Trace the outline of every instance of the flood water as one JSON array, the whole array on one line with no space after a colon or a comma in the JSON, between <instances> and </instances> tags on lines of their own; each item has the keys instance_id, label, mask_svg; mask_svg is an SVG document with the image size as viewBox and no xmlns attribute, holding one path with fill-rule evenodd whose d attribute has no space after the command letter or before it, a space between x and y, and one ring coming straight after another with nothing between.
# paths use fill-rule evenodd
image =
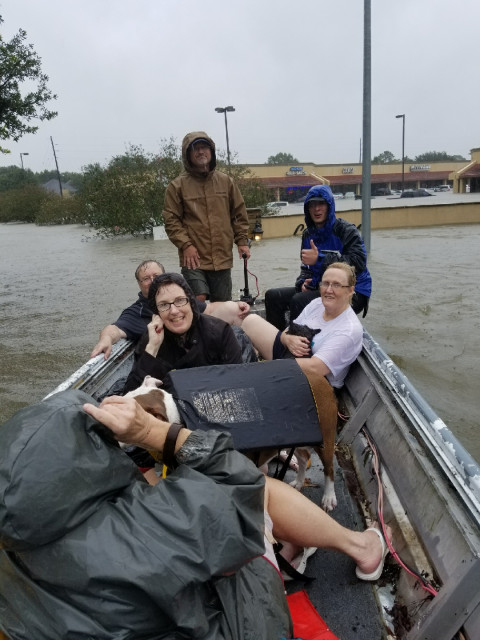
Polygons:
<instances>
[{"instance_id":1,"label":"flood water","mask_svg":"<svg viewBox=\"0 0 480 640\"><path fill-rule=\"evenodd\" d=\"M123 308L135 300L138 290L133 273L138 263L147 258L158 258L168 270L179 270L176 250L169 241L138 238L99 240L86 228L76 225L48 227L19 224L1 224L0 231L0 424L27 404L38 401L86 361L102 327L115 319ZM478 295L480 224L413 229L372 231L369 265L373 280L373 293L365 326L474 457L480 461L479 415L480 299ZM299 237L264 240L252 248L249 270L257 276L260 297L268 287L293 284L299 268ZM236 259L233 273L234 291L238 294L245 285L242 261ZM252 274L248 280L250 292L257 296L256 281Z\"/></svg>"}]
</instances>

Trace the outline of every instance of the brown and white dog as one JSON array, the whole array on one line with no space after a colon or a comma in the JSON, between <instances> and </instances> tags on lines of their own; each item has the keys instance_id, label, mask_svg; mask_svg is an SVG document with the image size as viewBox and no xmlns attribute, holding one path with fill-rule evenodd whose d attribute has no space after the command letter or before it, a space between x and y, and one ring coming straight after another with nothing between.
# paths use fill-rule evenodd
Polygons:
<instances>
[{"instance_id":1,"label":"brown and white dog","mask_svg":"<svg viewBox=\"0 0 480 640\"><path fill-rule=\"evenodd\" d=\"M316 452L323 464L324 470L324 491L321 503L322 508L326 511L332 511L337 505L334 483L334 455L338 413L337 402L333 388L324 376L316 374L305 374L308 380L316 406L323 445L310 447L296 447L295 452L298 467L296 479L290 484L299 490L303 487L308 463L312 450ZM261 451L258 461L259 467L265 465L278 453L271 450Z\"/></svg>"},{"instance_id":2,"label":"brown and white dog","mask_svg":"<svg viewBox=\"0 0 480 640\"><path fill-rule=\"evenodd\" d=\"M297 447L295 451L298 462L297 476L292 485L299 489L303 487L307 465L312 449L318 454L324 466L325 486L321 504L324 510L329 511L333 510L337 504L334 486L334 470L333 466L337 419L337 403L333 389L324 376L309 373L307 377L316 406L323 443L323 446L305 447ZM166 391L160 388L162 382L150 376L146 376L141 386L130 392L124 397L133 397L141 405L143 409L160 419L172 423L181 421L177 407L172 395ZM266 450L261 452L258 463L260 467L275 456L276 451Z\"/></svg>"},{"instance_id":3,"label":"brown and white dog","mask_svg":"<svg viewBox=\"0 0 480 640\"><path fill-rule=\"evenodd\" d=\"M141 386L125 394L125 397L133 397L143 409L160 420L172 423L179 423L181 420L177 407L172 395L159 387L163 384L161 381L148 375L145 378ZM144 471L144 477L150 484L155 485L160 479L152 467ZM148 451L155 460L161 461L156 451ZM128 446L120 442L120 446L124 448Z\"/></svg>"},{"instance_id":4,"label":"brown and white dog","mask_svg":"<svg viewBox=\"0 0 480 640\"><path fill-rule=\"evenodd\" d=\"M175 402L172 395L159 387L163 384L160 380L147 375L140 387L125 394L125 397L133 397L142 407L147 412L161 420L173 423L181 422L180 416Z\"/></svg>"}]
</instances>

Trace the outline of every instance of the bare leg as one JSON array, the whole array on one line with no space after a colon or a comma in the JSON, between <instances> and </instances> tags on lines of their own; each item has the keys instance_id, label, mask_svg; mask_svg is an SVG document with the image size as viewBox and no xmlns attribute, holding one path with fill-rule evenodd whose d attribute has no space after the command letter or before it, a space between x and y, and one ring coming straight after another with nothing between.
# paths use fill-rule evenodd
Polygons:
<instances>
[{"instance_id":1,"label":"bare leg","mask_svg":"<svg viewBox=\"0 0 480 640\"><path fill-rule=\"evenodd\" d=\"M273 521L273 534L277 539L286 541L294 545L287 553L286 557L289 561L301 547L319 547L335 550L350 556L363 573L370 573L376 569L382 558L382 547L380 539L375 532L368 531L360 532L350 530L344 527L331 518L327 513L289 485L267 476L265 494L265 506ZM388 532L389 538L392 533Z\"/></svg>"},{"instance_id":2,"label":"bare leg","mask_svg":"<svg viewBox=\"0 0 480 640\"><path fill-rule=\"evenodd\" d=\"M231 325L241 326L241 321L239 317L239 308L237 303L233 301L227 301L223 302L213 302L207 305L204 313L221 319Z\"/></svg>"},{"instance_id":3,"label":"bare leg","mask_svg":"<svg viewBox=\"0 0 480 640\"><path fill-rule=\"evenodd\" d=\"M278 329L256 314L250 314L242 322L241 327L250 338L254 346L265 360L272 360L273 354L273 346Z\"/></svg>"}]
</instances>

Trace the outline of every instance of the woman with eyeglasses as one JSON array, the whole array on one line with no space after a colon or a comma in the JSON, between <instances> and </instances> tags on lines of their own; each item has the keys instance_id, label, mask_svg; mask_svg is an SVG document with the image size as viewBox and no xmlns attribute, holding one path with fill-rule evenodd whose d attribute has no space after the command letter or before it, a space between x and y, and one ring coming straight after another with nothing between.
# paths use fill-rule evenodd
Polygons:
<instances>
[{"instance_id":1,"label":"woman with eyeglasses","mask_svg":"<svg viewBox=\"0 0 480 640\"><path fill-rule=\"evenodd\" d=\"M320 330L311 341L305 337L291 334L288 328L280 332L276 327L257 315L247 316L242 324L242 328L251 339L253 344L265 360L281 359L292 354L301 368L306 374L315 373L325 376L334 388L341 388L349 368L362 350L363 328L351 306L351 302L355 289L356 276L354 268L344 262L335 262L328 267L323 274L319 287L321 296L308 304L294 321L298 325L304 325L315 330Z\"/></svg>"},{"instance_id":2,"label":"woman with eyeglasses","mask_svg":"<svg viewBox=\"0 0 480 640\"><path fill-rule=\"evenodd\" d=\"M219 364L240 364L242 360L241 347L230 325L220 319L199 313L192 290L181 275L174 273L166 273L155 277L149 289L148 299L153 312L152 320L148 325L148 331L139 342L135 351L135 361L124 388L124 393L139 387L147 374L162 380L171 369L180 369Z\"/></svg>"}]
</instances>

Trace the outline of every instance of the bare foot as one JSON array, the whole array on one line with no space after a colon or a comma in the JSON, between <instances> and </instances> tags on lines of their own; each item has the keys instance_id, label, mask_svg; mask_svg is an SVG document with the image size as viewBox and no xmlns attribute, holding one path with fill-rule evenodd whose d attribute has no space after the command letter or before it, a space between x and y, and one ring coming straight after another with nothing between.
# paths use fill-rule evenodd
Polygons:
<instances>
[{"instance_id":1,"label":"bare foot","mask_svg":"<svg viewBox=\"0 0 480 640\"><path fill-rule=\"evenodd\" d=\"M357 574L369 575L374 573L379 567L388 551L388 546L382 541L377 533L371 529L375 529L381 533L378 523L375 523L367 530L362 533L364 547L355 559L357 564ZM386 526L386 534L390 542L392 537L392 531L390 527Z\"/></svg>"}]
</instances>

